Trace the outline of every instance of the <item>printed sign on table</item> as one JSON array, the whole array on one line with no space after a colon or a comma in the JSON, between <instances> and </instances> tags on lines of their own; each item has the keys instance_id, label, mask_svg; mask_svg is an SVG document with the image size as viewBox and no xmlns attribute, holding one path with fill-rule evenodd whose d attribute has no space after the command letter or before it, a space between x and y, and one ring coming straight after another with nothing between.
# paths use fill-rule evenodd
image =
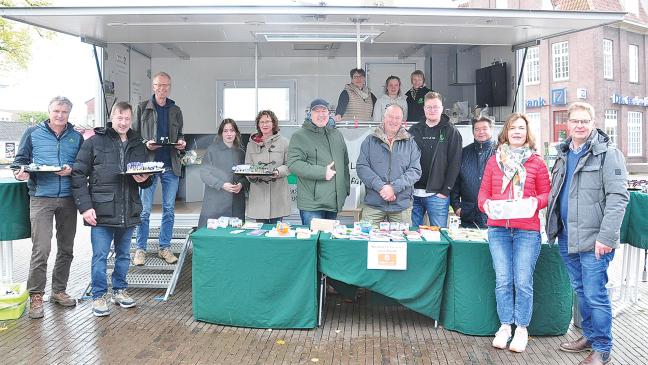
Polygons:
<instances>
[{"instance_id":1,"label":"printed sign on table","mask_svg":"<svg viewBox=\"0 0 648 365\"><path fill-rule=\"evenodd\" d=\"M398 270L407 270L407 242L368 242L367 269Z\"/></svg>"}]
</instances>

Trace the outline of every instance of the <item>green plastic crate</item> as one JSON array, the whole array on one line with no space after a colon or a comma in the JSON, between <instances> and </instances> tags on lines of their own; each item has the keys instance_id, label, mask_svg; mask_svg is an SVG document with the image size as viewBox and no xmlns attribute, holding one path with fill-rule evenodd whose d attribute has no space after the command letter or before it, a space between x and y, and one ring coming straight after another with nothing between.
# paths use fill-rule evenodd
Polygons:
<instances>
[{"instance_id":1,"label":"green plastic crate","mask_svg":"<svg viewBox=\"0 0 648 365\"><path fill-rule=\"evenodd\" d=\"M11 320L20 318L24 312L29 295L26 287L26 283L15 283L10 285L10 288L18 294L10 295L0 295L0 320Z\"/></svg>"}]
</instances>

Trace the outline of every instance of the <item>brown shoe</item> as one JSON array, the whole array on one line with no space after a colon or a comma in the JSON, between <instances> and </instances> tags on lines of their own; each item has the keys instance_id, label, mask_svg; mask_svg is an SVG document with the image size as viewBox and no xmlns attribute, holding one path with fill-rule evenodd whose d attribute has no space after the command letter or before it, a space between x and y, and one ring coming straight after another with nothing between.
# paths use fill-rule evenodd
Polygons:
<instances>
[{"instance_id":1,"label":"brown shoe","mask_svg":"<svg viewBox=\"0 0 648 365\"><path fill-rule=\"evenodd\" d=\"M584 336L574 341L561 343L559 347L562 351L573 353L576 353L586 351L591 351L591 343L587 341L587 340Z\"/></svg>"},{"instance_id":2,"label":"brown shoe","mask_svg":"<svg viewBox=\"0 0 648 365\"><path fill-rule=\"evenodd\" d=\"M592 351L587 358L586 358L578 365L604 365L609 363L612 359L611 355L608 353L601 353L596 351Z\"/></svg>"},{"instance_id":3,"label":"brown shoe","mask_svg":"<svg viewBox=\"0 0 648 365\"><path fill-rule=\"evenodd\" d=\"M177 262L178 260L176 256L172 253L170 249L160 249L158 252L158 256L163 259L169 264L173 264Z\"/></svg>"},{"instance_id":4,"label":"brown shoe","mask_svg":"<svg viewBox=\"0 0 648 365\"><path fill-rule=\"evenodd\" d=\"M60 305L68 307L76 306L77 302L76 299L73 298L63 291L63 292L56 293L52 293L51 297L51 301Z\"/></svg>"},{"instance_id":5,"label":"brown shoe","mask_svg":"<svg viewBox=\"0 0 648 365\"><path fill-rule=\"evenodd\" d=\"M30 294L30 308L28 314L30 318L35 319L43 318L44 316L43 299L43 295L40 293Z\"/></svg>"}]
</instances>

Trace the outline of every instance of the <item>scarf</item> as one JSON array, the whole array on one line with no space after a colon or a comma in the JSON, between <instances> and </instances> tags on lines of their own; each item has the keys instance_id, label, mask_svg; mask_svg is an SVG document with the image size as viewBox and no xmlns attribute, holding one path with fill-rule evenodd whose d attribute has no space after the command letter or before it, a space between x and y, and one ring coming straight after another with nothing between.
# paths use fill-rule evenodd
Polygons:
<instances>
[{"instance_id":1,"label":"scarf","mask_svg":"<svg viewBox=\"0 0 648 365\"><path fill-rule=\"evenodd\" d=\"M527 174L525 167L522 165L532 156L532 151L528 146L524 146L516 148L511 148L509 144L505 143L498 148L496 154L496 160L500 168L503 173L501 193L503 194L510 181L511 185L512 196L514 200L523 199L524 186Z\"/></svg>"}]
</instances>

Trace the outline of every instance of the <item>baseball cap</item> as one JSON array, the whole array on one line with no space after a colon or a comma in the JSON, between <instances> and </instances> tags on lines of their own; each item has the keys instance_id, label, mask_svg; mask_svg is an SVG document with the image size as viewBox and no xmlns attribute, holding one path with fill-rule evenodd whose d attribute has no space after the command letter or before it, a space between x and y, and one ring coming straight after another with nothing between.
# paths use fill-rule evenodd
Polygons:
<instances>
[{"instance_id":1,"label":"baseball cap","mask_svg":"<svg viewBox=\"0 0 648 365\"><path fill-rule=\"evenodd\" d=\"M319 98L313 100L310 105L310 110L313 110L315 107L320 106L324 107L328 109L329 103L323 99Z\"/></svg>"}]
</instances>

